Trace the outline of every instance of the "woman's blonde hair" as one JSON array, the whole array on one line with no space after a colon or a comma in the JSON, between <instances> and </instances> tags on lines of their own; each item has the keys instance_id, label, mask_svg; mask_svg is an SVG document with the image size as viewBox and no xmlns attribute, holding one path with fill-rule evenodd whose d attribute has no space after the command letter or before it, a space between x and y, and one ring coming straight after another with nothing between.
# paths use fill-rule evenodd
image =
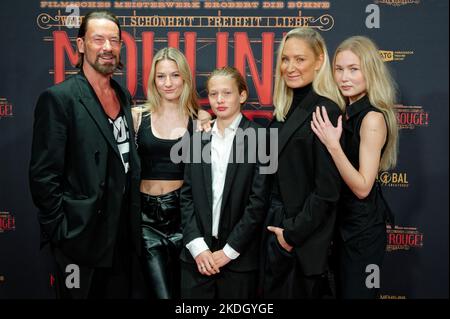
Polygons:
<instances>
[{"instance_id":1,"label":"woman's blonde hair","mask_svg":"<svg viewBox=\"0 0 450 319\"><path fill-rule=\"evenodd\" d=\"M333 101L343 110L346 105L340 93L338 88L333 79L328 53L324 39L318 32L310 28L297 28L289 31L282 40L279 47L275 72L275 82L273 98L274 110L274 115L278 121L284 121L285 117L288 112L293 100L293 89L288 87L281 73L282 56L285 44L288 39L293 38L299 39L305 41L313 51L316 58L323 54L323 62L319 70L316 74L313 81L313 88L316 93Z\"/></svg>"},{"instance_id":2,"label":"woman's blonde hair","mask_svg":"<svg viewBox=\"0 0 450 319\"><path fill-rule=\"evenodd\" d=\"M156 73L156 66L158 62L165 60L173 61L177 66L183 81L183 89L179 100L180 112L191 117L192 118L197 117L199 106L197 98L197 93L194 88L191 72L187 61L184 55L176 48L167 47L158 51L153 58L151 69L148 82L147 95L147 101L144 106L144 110L150 113L155 111L161 106L161 97L156 87L155 81Z\"/></svg>"},{"instance_id":3,"label":"woman's blonde hair","mask_svg":"<svg viewBox=\"0 0 450 319\"><path fill-rule=\"evenodd\" d=\"M387 170L395 167L397 159L398 147L398 127L394 106L396 98L396 84L391 75L388 68L381 58L378 48L373 41L366 37L360 36L354 36L347 39L340 44L336 50L333 60L333 68L336 63L336 58L339 53L343 51L350 51L359 58L361 70L365 78L367 95L371 104L382 112L386 122L388 133L386 145L380 161L380 170Z\"/></svg>"}]
</instances>

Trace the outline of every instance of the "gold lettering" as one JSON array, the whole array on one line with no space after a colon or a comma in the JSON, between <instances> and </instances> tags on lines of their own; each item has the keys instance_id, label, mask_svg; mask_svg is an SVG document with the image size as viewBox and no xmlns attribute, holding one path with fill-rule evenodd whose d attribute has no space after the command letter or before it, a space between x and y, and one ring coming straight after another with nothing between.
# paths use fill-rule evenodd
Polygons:
<instances>
[{"instance_id":1,"label":"gold lettering","mask_svg":"<svg viewBox=\"0 0 450 319\"><path fill-rule=\"evenodd\" d=\"M204 8L209 9L254 9L259 8L259 1L246 2L242 1L222 1L224 2L216 1L208 1L204 3Z\"/></svg>"},{"instance_id":2,"label":"gold lettering","mask_svg":"<svg viewBox=\"0 0 450 319\"><path fill-rule=\"evenodd\" d=\"M207 18L208 24L208 26L213 27L257 27L261 26L261 22L262 18L260 17L211 17L211 16Z\"/></svg>"}]
</instances>

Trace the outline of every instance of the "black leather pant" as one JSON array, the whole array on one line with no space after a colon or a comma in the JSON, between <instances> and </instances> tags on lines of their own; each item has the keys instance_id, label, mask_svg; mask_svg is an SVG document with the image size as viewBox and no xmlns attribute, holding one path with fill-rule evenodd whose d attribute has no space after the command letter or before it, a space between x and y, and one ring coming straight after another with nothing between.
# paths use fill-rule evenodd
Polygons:
<instances>
[{"instance_id":1,"label":"black leather pant","mask_svg":"<svg viewBox=\"0 0 450 319\"><path fill-rule=\"evenodd\" d=\"M178 190L159 196L154 196L141 193L142 215L143 259L143 271L152 297L159 299L170 299L179 298L180 294L180 262L179 257L182 246L181 217L179 202L179 190Z\"/></svg>"}]
</instances>

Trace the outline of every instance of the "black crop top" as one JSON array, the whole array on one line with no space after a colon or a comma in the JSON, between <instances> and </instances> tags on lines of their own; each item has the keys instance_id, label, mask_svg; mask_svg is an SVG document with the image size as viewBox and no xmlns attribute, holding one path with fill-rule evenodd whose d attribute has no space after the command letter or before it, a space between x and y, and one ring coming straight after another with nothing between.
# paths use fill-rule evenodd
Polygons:
<instances>
[{"instance_id":1,"label":"black crop top","mask_svg":"<svg viewBox=\"0 0 450 319\"><path fill-rule=\"evenodd\" d=\"M184 180L184 162L176 163L172 162L170 158L170 153L172 146L181 141L181 137L177 139L162 139L155 136L152 131L151 126L151 118L148 113L143 113L141 123L137 135L136 143L141 162L141 179L146 180ZM193 122L190 117L186 134L192 135L193 127Z\"/></svg>"}]
</instances>

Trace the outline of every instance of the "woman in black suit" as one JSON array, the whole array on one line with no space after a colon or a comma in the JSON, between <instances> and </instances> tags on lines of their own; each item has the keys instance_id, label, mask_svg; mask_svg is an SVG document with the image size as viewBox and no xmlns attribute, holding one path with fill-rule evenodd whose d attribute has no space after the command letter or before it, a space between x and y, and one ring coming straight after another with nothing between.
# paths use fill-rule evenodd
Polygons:
<instances>
[{"instance_id":1,"label":"woman in black suit","mask_svg":"<svg viewBox=\"0 0 450 319\"><path fill-rule=\"evenodd\" d=\"M312 129L328 149L345 183L339 205L337 246L338 258L338 295L342 298L376 298L379 286L379 279L369 280L367 286L366 280L375 267L381 267L386 247L386 224L393 221L389 208L383 198L380 187L376 180L377 172L395 167L397 152L397 141L398 131L396 119L393 109L395 96L394 83L373 42L366 37L356 36L344 41L336 51L333 62L335 80L348 103L346 110L346 118L344 122L339 118L337 127L333 126L328 119L326 110L317 109L313 118ZM342 134L345 140L343 149L339 142Z\"/></svg>"},{"instance_id":2,"label":"woman in black suit","mask_svg":"<svg viewBox=\"0 0 450 319\"><path fill-rule=\"evenodd\" d=\"M326 47L323 39L318 32L308 28L297 28L287 33L280 45L277 61L274 94L275 118L271 124L270 128L278 128L278 171L274 174L270 207L266 223L268 231L265 232L262 247L261 289L264 298L320 298L328 292L328 252L330 248L336 215L336 207L340 192L340 177L331 157L326 148L314 134L310 126L312 115L317 105L325 106L332 122L336 123L341 111L339 106L344 104L337 87L333 81Z\"/></svg>"}]
</instances>

